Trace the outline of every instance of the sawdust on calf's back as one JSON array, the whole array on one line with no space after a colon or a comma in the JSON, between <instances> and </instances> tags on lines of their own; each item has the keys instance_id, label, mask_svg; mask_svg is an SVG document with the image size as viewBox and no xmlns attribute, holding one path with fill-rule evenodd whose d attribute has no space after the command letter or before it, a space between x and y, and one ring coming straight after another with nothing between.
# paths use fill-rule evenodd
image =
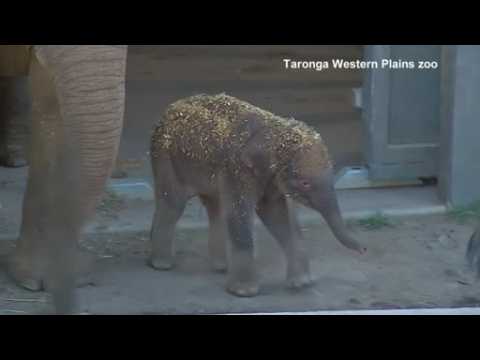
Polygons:
<instances>
[{"instance_id":1,"label":"sawdust on calf's back","mask_svg":"<svg viewBox=\"0 0 480 360\"><path fill-rule=\"evenodd\" d=\"M260 122L259 127L264 133L265 140L261 144L264 150L270 154L274 167L284 166L299 151L306 151L313 148L317 151L312 166L326 167L331 165L328 152L319 134L314 130L305 124L292 118L288 119L276 115L246 102L225 94L213 95L206 95L202 94L177 101L168 107L162 120L158 125L153 134L151 151L153 159L161 152L181 152L189 158L210 162L214 162L221 158L235 162L235 157L246 144L251 135L245 126L246 122L253 118Z\"/></svg>"}]
</instances>

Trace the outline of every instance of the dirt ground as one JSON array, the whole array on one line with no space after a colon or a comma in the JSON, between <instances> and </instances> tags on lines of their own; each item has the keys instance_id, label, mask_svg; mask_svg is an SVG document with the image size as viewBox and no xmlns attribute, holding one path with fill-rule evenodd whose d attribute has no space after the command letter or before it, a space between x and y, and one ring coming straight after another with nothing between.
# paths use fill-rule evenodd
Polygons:
<instances>
[{"instance_id":1,"label":"dirt ground","mask_svg":"<svg viewBox=\"0 0 480 360\"><path fill-rule=\"evenodd\" d=\"M375 230L369 230L353 221L349 225L356 237L368 247L368 254L364 256L354 254L337 243L324 223L304 224L303 231L310 256L314 285L296 293L285 288L285 261L277 244L263 228L259 227L256 234L258 266L260 270L262 287L260 295L249 299L235 298L224 291L226 275L213 273L209 269L207 251L207 229L180 229L177 233L177 267L169 272L157 272L145 265L149 247L148 233L99 234L87 236L83 244L99 257L92 284L78 289L81 311L91 314L198 314L363 309L387 309L480 306L480 284L466 267L464 256L466 245L472 229L472 224L461 225L442 215L421 217L394 219L392 225ZM24 291L15 286L0 269L0 314L42 314L51 310L47 294ZM2 259L13 247L13 241L0 241L0 255ZM112 216L113 207L106 216Z\"/></svg>"}]
</instances>

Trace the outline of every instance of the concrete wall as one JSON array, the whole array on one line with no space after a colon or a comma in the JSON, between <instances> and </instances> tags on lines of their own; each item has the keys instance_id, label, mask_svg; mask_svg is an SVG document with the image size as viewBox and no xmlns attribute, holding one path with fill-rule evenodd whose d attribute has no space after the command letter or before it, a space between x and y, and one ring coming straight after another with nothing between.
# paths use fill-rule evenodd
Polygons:
<instances>
[{"instance_id":1,"label":"concrete wall","mask_svg":"<svg viewBox=\"0 0 480 360\"><path fill-rule=\"evenodd\" d=\"M465 205L480 199L480 143L479 139L480 133L480 46L472 45L449 45L443 47L442 99L440 173L440 193L443 200L449 205Z\"/></svg>"}]
</instances>

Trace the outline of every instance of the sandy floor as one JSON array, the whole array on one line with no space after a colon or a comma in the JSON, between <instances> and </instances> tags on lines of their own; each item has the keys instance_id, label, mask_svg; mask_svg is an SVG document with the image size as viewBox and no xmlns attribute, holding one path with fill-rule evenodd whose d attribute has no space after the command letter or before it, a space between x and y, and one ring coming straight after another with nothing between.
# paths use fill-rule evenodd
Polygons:
<instances>
[{"instance_id":1,"label":"sandy floor","mask_svg":"<svg viewBox=\"0 0 480 360\"><path fill-rule=\"evenodd\" d=\"M261 295L250 299L235 298L224 291L225 275L211 273L208 264L206 230L180 230L177 234L177 268L169 272L156 272L145 265L149 246L147 233L91 235L83 244L99 256L93 284L78 290L81 310L93 314L191 314L362 309L385 309L480 306L480 283L474 281L473 274L466 269L464 255L467 240L471 233L471 225L459 225L442 216L430 216L421 218L406 218L394 221L394 226L373 231L364 229L357 224L349 224L357 238L369 247L369 253L364 256L354 254L340 246L323 224L304 226L304 234L310 255L314 286L299 292L293 292L285 288L285 261L276 243L261 227L257 231L258 262L262 280ZM18 288L0 270L0 314L29 314L50 311L47 294L27 292ZM0 256L5 255L13 248L13 241L0 241Z\"/></svg>"}]
</instances>

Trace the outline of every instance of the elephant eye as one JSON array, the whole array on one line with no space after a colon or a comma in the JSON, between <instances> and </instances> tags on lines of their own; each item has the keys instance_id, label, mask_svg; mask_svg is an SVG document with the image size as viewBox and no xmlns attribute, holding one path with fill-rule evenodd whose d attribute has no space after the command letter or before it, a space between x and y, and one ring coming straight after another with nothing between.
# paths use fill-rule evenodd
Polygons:
<instances>
[{"instance_id":1,"label":"elephant eye","mask_svg":"<svg viewBox=\"0 0 480 360\"><path fill-rule=\"evenodd\" d=\"M308 180L302 179L300 179L299 182L299 184L302 190L310 190L311 188L311 184Z\"/></svg>"}]
</instances>

